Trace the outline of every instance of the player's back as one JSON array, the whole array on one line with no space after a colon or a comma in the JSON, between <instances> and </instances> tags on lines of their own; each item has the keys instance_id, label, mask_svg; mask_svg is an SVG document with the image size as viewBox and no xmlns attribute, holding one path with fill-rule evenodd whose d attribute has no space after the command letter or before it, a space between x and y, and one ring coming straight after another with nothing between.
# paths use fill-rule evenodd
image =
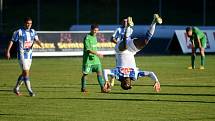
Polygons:
<instances>
[{"instance_id":1,"label":"player's back","mask_svg":"<svg viewBox=\"0 0 215 121\"><path fill-rule=\"evenodd\" d=\"M193 30L192 30L194 34L196 34L199 39L203 38L204 36L205 38L205 35L199 28L195 27L193 27ZM195 38L194 37L194 39L195 39Z\"/></svg>"}]
</instances>

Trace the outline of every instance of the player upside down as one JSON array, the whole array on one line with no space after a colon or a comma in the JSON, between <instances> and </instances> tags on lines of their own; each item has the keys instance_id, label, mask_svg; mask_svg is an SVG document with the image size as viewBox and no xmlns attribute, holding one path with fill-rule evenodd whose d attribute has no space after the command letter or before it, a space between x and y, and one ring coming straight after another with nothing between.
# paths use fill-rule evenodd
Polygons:
<instances>
[{"instance_id":1,"label":"player upside down","mask_svg":"<svg viewBox=\"0 0 215 121\"><path fill-rule=\"evenodd\" d=\"M162 19L160 18L158 14L154 14L154 18L144 38L143 39L139 38L136 39L126 38L126 35L124 38L117 42L116 47L115 45L116 57L116 68L112 69L104 69L103 72L104 78L108 86L113 86L113 80L114 78L121 82L121 87L125 90L131 89L132 87L132 81L134 81L138 79L139 77L143 77L147 76L154 80L154 88L158 93L160 90L160 84L158 79L154 72L148 71L142 71L136 67L136 64L134 56L135 54L146 46L153 35L155 30L156 23L162 24ZM128 26L133 26L132 18L130 17L128 17ZM109 83L108 76L111 76L112 84Z\"/></svg>"}]
</instances>

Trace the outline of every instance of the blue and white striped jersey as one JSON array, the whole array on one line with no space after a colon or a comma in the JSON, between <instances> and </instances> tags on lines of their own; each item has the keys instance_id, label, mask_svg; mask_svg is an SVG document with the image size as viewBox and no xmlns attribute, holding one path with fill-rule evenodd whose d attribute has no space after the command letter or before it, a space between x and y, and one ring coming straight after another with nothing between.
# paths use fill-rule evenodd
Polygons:
<instances>
[{"instance_id":1,"label":"blue and white striped jersey","mask_svg":"<svg viewBox=\"0 0 215 121\"><path fill-rule=\"evenodd\" d=\"M37 34L35 30L33 29L27 30L23 28L21 28L19 29L13 33L12 39L11 39L12 41L17 43L17 49L18 55L18 59L30 59L32 58L32 54L33 46L34 41L39 39Z\"/></svg>"},{"instance_id":2,"label":"blue and white striped jersey","mask_svg":"<svg viewBox=\"0 0 215 121\"><path fill-rule=\"evenodd\" d=\"M125 28L121 26L122 27L117 28L112 36L114 38L118 41L122 40L124 36L125 32ZM133 33L133 29L130 27L128 27L127 30L126 37L131 37L132 33Z\"/></svg>"}]
</instances>

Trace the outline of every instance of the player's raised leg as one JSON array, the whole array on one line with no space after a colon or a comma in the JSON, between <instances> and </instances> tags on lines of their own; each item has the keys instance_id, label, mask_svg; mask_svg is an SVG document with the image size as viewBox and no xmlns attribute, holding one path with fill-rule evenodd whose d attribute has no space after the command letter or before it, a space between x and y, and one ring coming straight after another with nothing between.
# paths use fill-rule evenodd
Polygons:
<instances>
[{"instance_id":1,"label":"player's raised leg","mask_svg":"<svg viewBox=\"0 0 215 121\"><path fill-rule=\"evenodd\" d=\"M144 38L145 39L134 39L134 44L136 47L136 48L140 50L144 48L145 46L146 45L147 45L152 36L153 36L157 22L158 24L162 24L162 19L158 14L154 14L154 17L152 22Z\"/></svg>"}]
</instances>

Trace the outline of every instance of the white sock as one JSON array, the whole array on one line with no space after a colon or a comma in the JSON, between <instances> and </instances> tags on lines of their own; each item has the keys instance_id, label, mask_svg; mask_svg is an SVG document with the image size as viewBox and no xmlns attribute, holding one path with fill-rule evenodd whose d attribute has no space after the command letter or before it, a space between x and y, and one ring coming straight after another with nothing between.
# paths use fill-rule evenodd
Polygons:
<instances>
[{"instance_id":1,"label":"white sock","mask_svg":"<svg viewBox=\"0 0 215 121\"><path fill-rule=\"evenodd\" d=\"M155 30L156 23L154 22L153 21L148 30L148 32L152 35L153 35Z\"/></svg>"},{"instance_id":2,"label":"white sock","mask_svg":"<svg viewBox=\"0 0 215 121\"><path fill-rule=\"evenodd\" d=\"M18 91L23 83L23 82L24 81L20 80L18 85L16 87L17 92Z\"/></svg>"},{"instance_id":3,"label":"white sock","mask_svg":"<svg viewBox=\"0 0 215 121\"><path fill-rule=\"evenodd\" d=\"M17 80L15 87L16 90L18 91L23 82L22 83L23 77L20 75Z\"/></svg>"},{"instance_id":4,"label":"white sock","mask_svg":"<svg viewBox=\"0 0 215 121\"><path fill-rule=\"evenodd\" d=\"M30 81L28 77L24 77L24 81L27 89L29 93L33 93L33 90L32 92Z\"/></svg>"}]
</instances>

